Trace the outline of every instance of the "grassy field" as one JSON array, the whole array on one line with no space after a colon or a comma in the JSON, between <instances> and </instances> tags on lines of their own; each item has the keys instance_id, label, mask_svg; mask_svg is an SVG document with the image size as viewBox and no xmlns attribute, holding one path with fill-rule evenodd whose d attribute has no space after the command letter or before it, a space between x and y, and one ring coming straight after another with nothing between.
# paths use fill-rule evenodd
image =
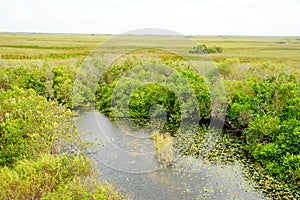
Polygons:
<instances>
[{"instance_id":1,"label":"grassy field","mask_svg":"<svg viewBox=\"0 0 300 200\"><path fill-rule=\"evenodd\" d=\"M8 61L17 59L28 60L36 59L49 60L81 58L87 55L102 42L112 37L111 35L100 35L88 34L84 35L78 34L45 34L23 33L0 33L0 57ZM232 36L187 36L192 40L200 44L204 44L208 46L218 46L223 49L223 53L211 54L211 59L217 61L229 58L238 58L243 62L248 62L269 61L275 63L286 64L294 68L299 69L300 57L300 37L254 37ZM125 48L127 51L135 47L123 45L121 48ZM114 47L113 52L117 53L122 49ZM189 49L182 48L181 51L188 51ZM160 35L161 39L165 39L166 38Z\"/></svg>"},{"instance_id":2,"label":"grassy field","mask_svg":"<svg viewBox=\"0 0 300 200\"><path fill-rule=\"evenodd\" d=\"M299 66L300 56L300 38L292 37L196 37L195 40L199 43L215 46L221 46L225 51L221 54L213 56L214 59L221 59L230 57L234 57L239 58L243 61L269 61L281 63L288 63L294 66Z\"/></svg>"},{"instance_id":3,"label":"grassy field","mask_svg":"<svg viewBox=\"0 0 300 200\"><path fill-rule=\"evenodd\" d=\"M19 34L10 33L6 34L0 34L0 48L1 46L0 54L3 59L62 59L78 57L87 55L92 49L96 47L99 43L108 38L108 36L79 35L69 34Z\"/></svg>"}]
</instances>

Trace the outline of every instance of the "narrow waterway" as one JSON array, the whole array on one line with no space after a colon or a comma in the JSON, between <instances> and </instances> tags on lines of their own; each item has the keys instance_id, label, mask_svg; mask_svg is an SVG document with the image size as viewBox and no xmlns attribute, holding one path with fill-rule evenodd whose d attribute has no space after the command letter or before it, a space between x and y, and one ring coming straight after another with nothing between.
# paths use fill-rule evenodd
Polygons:
<instances>
[{"instance_id":1,"label":"narrow waterway","mask_svg":"<svg viewBox=\"0 0 300 200\"><path fill-rule=\"evenodd\" d=\"M93 143L93 146L89 149L89 153L93 159L97 162L102 179L113 183L125 193L128 194L129 199L161 200L180 199L263 199L263 195L259 192L255 190L253 185L242 176L242 169L238 164L226 165L212 165L204 163L199 159L195 159L191 157L183 157L177 158L172 166L161 166L155 156L153 141L149 138L147 134L141 133L137 135L131 135L123 131L102 114L95 110L83 113L77 122L78 128L85 139Z\"/></svg>"}]
</instances>

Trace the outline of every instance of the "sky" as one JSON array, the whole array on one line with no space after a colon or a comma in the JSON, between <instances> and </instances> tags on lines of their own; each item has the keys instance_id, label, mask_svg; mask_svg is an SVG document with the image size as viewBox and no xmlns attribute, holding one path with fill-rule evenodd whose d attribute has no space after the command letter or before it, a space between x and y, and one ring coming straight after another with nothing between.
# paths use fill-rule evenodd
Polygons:
<instances>
[{"instance_id":1,"label":"sky","mask_svg":"<svg viewBox=\"0 0 300 200\"><path fill-rule=\"evenodd\" d=\"M120 34L131 30L143 28L158 28L172 30L184 35L259 35L282 36L300 36L300 0L0 0L0 32L38 32L61 33L88 33L111 34Z\"/></svg>"}]
</instances>

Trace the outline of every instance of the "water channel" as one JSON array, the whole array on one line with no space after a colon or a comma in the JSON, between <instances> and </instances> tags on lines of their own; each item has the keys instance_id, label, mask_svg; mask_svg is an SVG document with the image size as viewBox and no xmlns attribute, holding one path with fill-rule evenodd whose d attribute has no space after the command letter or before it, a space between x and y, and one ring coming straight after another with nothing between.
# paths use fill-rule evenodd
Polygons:
<instances>
[{"instance_id":1,"label":"water channel","mask_svg":"<svg viewBox=\"0 0 300 200\"><path fill-rule=\"evenodd\" d=\"M78 128L84 138L94 145L89 149L90 156L98 163L98 167L101 175L101 179L106 180L114 184L131 199L136 200L145 200L194 199L265 199L259 191L255 190L253 184L243 178L241 166L237 163L228 165L214 165L205 163L200 159L196 159L192 157L183 157L177 158L171 166L162 166L158 161L155 155L153 141L147 135L142 133L137 136L134 136L125 132L117 126L110 120L102 114L95 110L84 112L77 121Z\"/></svg>"}]
</instances>

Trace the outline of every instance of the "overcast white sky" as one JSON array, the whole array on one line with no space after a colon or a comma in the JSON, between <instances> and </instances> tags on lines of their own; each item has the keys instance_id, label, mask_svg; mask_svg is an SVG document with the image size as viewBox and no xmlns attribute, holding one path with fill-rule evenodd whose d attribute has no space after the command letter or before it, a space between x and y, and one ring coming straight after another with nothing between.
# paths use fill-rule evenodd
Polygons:
<instances>
[{"instance_id":1,"label":"overcast white sky","mask_svg":"<svg viewBox=\"0 0 300 200\"><path fill-rule=\"evenodd\" d=\"M0 31L13 32L30 32L73 33L110 33L117 34L134 29L145 28L160 28L169 29L185 35L197 34L195 35L285 35L300 36L300 0L181 0L46 0L0 0Z\"/></svg>"}]
</instances>

